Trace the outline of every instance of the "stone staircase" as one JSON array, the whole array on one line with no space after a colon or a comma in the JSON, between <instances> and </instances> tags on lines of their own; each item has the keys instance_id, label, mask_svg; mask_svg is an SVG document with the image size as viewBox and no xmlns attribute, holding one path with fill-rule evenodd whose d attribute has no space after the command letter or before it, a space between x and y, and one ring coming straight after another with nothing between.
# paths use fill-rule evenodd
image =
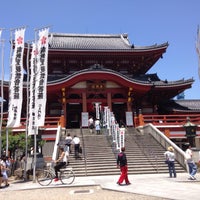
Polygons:
<instances>
[{"instance_id":1,"label":"stone staircase","mask_svg":"<svg viewBox=\"0 0 200 200\"><path fill-rule=\"evenodd\" d=\"M143 174L162 173L168 173L168 168L166 164L164 162L164 153L166 150L149 134L142 135L139 133L134 129L129 129L127 134L126 135L126 142L125 140L126 152L127 156L129 165L129 174ZM179 163L175 162L176 169L177 173L186 172L183 168Z\"/></svg>"},{"instance_id":2,"label":"stone staircase","mask_svg":"<svg viewBox=\"0 0 200 200\"><path fill-rule=\"evenodd\" d=\"M80 137L81 141L81 145L83 149L83 153L81 155L81 159L75 160L73 150L70 156L70 165L73 169L77 177L78 176L89 176L112 175L120 175L119 169L116 168L116 158L117 152L113 151L112 147L113 145L109 137L103 134L102 135L90 134L88 129L83 129L81 134L80 130L69 130L72 136L76 134ZM126 149L126 153L128 161L129 174L143 174L164 173L168 173L168 169L166 164L164 162L164 155L163 155L166 150L149 134L141 135L133 128L126 130L126 138L125 143ZM185 170L176 162L176 169L177 173L185 172Z\"/></svg>"}]
</instances>

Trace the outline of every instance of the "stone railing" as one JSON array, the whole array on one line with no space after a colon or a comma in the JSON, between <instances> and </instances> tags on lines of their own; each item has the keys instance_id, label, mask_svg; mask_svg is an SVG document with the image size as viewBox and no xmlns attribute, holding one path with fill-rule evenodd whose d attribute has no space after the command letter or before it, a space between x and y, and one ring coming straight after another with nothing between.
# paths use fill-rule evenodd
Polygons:
<instances>
[{"instance_id":1,"label":"stone railing","mask_svg":"<svg viewBox=\"0 0 200 200\"><path fill-rule=\"evenodd\" d=\"M173 147L175 152L176 158L176 159L184 169L188 169L187 168L185 161L185 152L181 149L167 137L164 134L151 124L146 124L146 125L138 127L137 128L142 134L149 133L167 150L168 147L171 146Z\"/></svg>"}]
</instances>

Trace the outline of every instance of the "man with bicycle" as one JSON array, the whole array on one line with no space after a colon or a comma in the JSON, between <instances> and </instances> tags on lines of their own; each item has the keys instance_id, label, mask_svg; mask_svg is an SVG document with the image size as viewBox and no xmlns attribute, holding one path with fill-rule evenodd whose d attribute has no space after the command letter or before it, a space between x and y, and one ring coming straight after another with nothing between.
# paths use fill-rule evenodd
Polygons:
<instances>
[{"instance_id":1,"label":"man with bicycle","mask_svg":"<svg viewBox=\"0 0 200 200\"><path fill-rule=\"evenodd\" d=\"M66 166L68 162L69 155L68 151L65 152L63 147L59 147L59 158L53 162L57 163L56 164L54 167L55 171L55 176L56 174L54 181L58 181L59 180L58 177L58 173L62 167Z\"/></svg>"}]
</instances>

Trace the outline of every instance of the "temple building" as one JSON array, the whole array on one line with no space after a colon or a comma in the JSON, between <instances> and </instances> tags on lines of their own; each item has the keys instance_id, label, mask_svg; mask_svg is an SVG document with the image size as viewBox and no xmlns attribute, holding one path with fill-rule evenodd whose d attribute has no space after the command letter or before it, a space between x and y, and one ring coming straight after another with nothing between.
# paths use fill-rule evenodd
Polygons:
<instances>
[{"instance_id":1,"label":"temple building","mask_svg":"<svg viewBox=\"0 0 200 200\"><path fill-rule=\"evenodd\" d=\"M46 111L46 116L51 117L64 117L64 126L67 128L76 128L81 127L82 113L86 113L90 116L95 117L95 104L101 108L108 106L114 114L116 119L119 123L126 124L127 117L131 115L131 120L130 124L132 124L134 114L140 111L145 114L164 114L173 113L173 110L167 110L165 105L169 105L173 98L192 86L194 79L172 81L166 80L161 80L157 74L148 74L148 72L158 60L163 58L163 54L167 51L168 42L161 44L155 44L151 46L137 46L130 42L127 34L73 34L51 33L49 37L48 68L47 98ZM5 80L4 85L4 99L8 100L9 84ZM23 103L22 117L26 116L26 101L24 100ZM26 45L24 56L24 70L27 71L26 61L27 47ZM24 92L24 99L26 98L26 92Z\"/></svg>"}]
</instances>

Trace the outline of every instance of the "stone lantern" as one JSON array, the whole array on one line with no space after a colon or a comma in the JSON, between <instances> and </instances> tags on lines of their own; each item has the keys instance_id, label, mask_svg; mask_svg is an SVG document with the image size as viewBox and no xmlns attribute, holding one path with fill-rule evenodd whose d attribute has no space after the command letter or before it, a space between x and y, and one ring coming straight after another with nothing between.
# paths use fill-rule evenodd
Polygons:
<instances>
[{"instance_id":1,"label":"stone lantern","mask_svg":"<svg viewBox=\"0 0 200 200\"><path fill-rule=\"evenodd\" d=\"M191 124L190 117L187 117L186 122L184 125L185 130L186 134L185 136L187 137L188 141L192 147L195 147L195 143L196 131L197 125L196 125L192 123Z\"/></svg>"}]
</instances>

